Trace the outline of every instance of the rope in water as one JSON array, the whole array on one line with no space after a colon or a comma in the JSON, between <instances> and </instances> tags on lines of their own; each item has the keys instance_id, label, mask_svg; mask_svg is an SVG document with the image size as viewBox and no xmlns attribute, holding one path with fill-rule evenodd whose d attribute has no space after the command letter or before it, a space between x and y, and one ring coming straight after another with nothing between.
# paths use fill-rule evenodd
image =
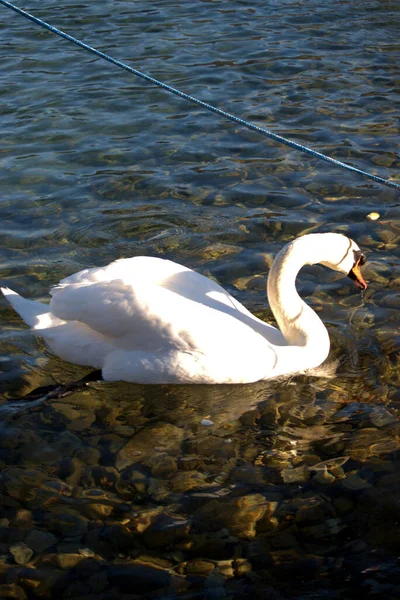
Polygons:
<instances>
[{"instance_id":1,"label":"rope in water","mask_svg":"<svg viewBox=\"0 0 400 600\"><path fill-rule=\"evenodd\" d=\"M245 127L263 135L275 141L347 170L358 174L375 182L400 190L400 184L395 182L364 171L293 141L234 115L217 108L197 98L187 94L135 69L64 32L22 9L16 6L7 0L0 0L0 3L55 34L71 42L103 59L124 69L147 81L160 87L165 90Z\"/></svg>"}]
</instances>

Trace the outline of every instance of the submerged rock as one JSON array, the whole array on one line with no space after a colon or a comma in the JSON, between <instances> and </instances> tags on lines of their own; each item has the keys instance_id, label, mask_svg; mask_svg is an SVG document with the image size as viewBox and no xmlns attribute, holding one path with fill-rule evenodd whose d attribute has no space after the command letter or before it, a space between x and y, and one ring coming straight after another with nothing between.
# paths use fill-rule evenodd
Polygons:
<instances>
[{"instance_id":1,"label":"submerged rock","mask_svg":"<svg viewBox=\"0 0 400 600\"><path fill-rule=\"evenodd\" d=\"M146 593L163 588L168 588L171 584L173 576L167 570L153 568L146 566L137 564L133 562L115 563L108 570L108 579L110 583L118 589L124 592L132 593L133 589L138 593L142 592Z\"/></svg>"},{"instance_id":2,"label":"submerged rock","mask_svg":"<svg viewBox=\"0 0 400 600\"><path fill-rule=\"evenodd\" d=\"M151 461L151 465L152 473L153 477L160 478L167 477L176 472L178 467L177 466L177 462L175 458L166 454L156 455Z\"/></svg>"},{"instance_id":3,"label":"submerged rock","mask_svg":"<svg viewBox=\"0 0 400 600\"><path fill-rule=\"evenodd\" d=\"M222 500L212 500L197 510L194 515L196 525L205 531L217 531L223 528L229 529L232 535L242 538L249 539L255 537L256 533L256 529L258 525L264 529L276 509L276 503L267 501L263 495L259 494L249 494L241 497L226 501Z\"/></svg>"},{"instance_id":4,"label":"submerged rock","mask_svg":"<svg viewBox=\"0 0 400 600\"><path fill-rule=\"evenodd\" d=\"M33 526L33 516L32 511L25 509L21 509L16 511L15 517L13 519L11 525L21 530L30 530Z\"/></svg>"},{"instance_id":5,"label":"submerged rock","mask_svg":"<svg viewBox=\"0 0 400 600\"><path fill-rule=\"evenodd\" d=\"M169 454L177 453L184 438L184 430L168 423L161 422L153 424L134 435L130 439L117 454L115 465L118 470L121 470L127 466L137 462L145 462L149 457L153 457L158 452L164 452L168 451Z\"/></svg>"},{"instance_id":6,"label":"submerged rock","mask_svg":"<svg viewBox=\"0 0 400 600\"><path fill-rule=\"evenodd\" d=\"M19 542L10 546L9 551L13 556L16 563L20 565L24 565L28 563L31 559L34 553L32 549L27 546L24 542Z\"/></svg>"},{"instance_id":7,"label":"submerged rock","mask_svg":"<svg viewBox=\"0 0 400 600\"><path fill-rule=\"evenodd\" d=\"M174 517L164 514L160 514L155 520L143 533L143 540L146 546L150 548L163 548L183 540L187 540L189 535L191 526L189 520Z\"/></svg>"},{"instance_id":8,"label":"submerged rock","mask_svg":"<svg viewBox=\"0 0 400 600\"><path fill-rule=\"evenodd\" d=\"M398 554L400 551L400 527L399 523L400 505L400 472L395 472L383 476L374 485L369 487L362 492L359 501L359 508L358 515L360 519L367 528L365 539L369 542L375 545L377 544Z\"/></svg>"},{"instance_id":9,"label":"submerged rock","mask_svg":"<svg viewBox=\"0 0 400 600\"><path fill-rule=\"evenodd\" d=\"M65 539L81 539L84 534L86 533L87 529L88 520L80 516L73 513L56 513L47 515L46 522L51 531L59 534Z\"/></svg>"},{"instance_id":10,"label":"submerged rock","mask_svg":"<svg viewBox=\"0 0 400 600\"><path fill-rule=\"evenodd\" d=\"M183 471L177 473L171 477L170 484L172 491L180 493L192 490L192 489L201 488L205 487L207 485L206 478L203 474L197 471Z\"/></svg>"},{"instance_id":11,"label":"submerged rock","mask_svg":"<svg viewBox=\"0 0 400 600\"><path fill-rule=\"evenodd\" d=\"M60 552L55 554L46 554L35 564L42 566L54 566L66 570L73 568L86 558L79 553L64 553Z\"/></svg>"},{"instance_id":12,"label":"submerged rock","mask_svg":"<svg viewBox=\"0 0 400 600\"><path fill-rule=\"evenodd\" d=\"M26 544L33 550L38 553L42 552L47 549L56 544L58 540L56 536L49 532L36 529L30 531L25 539Z\"/></svg>"},{"instance_id":13,"label":"submerged rock","mask_svg":"<svg viewBox=\"0 0 400 600\"><path fill-rule=\"evenodd\" d=\"M215 563L204 559L194 559L183 563L176 569L178 573L184 574L199 575L205 577L215 569Z\"/></svg>"},{"instance_id":14,"label":"submerged rock","mask_svg":"<svg viewBox=\"0 0 400 600\"><path fill-rule=\"evenodd\" d=\"M19 586L15 584L0 584L0 598L4 599L23 600L27 600L27 596L23 589Z\"/></svg>"}]
</instances>

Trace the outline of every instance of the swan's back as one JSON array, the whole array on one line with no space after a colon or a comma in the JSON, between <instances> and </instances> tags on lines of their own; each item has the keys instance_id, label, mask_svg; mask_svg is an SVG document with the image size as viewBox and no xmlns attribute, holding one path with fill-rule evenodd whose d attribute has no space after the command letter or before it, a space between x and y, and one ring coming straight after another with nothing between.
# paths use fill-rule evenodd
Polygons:
<instances>
[{"instance_id":1,"label":"swan's back","mask_svg":"<svg viewBox=\"0 0 400 600\"><path fill-rule=\"evenodd\" d=\"M169 260L153 257L140 256L126 259L120 259L104 267L86 269L64 279L50 290L52 297L50 306L53 313L62 319L83 321L80 307L95 307L98 295L104 297L102 316L104 320L114 302L118 312L118 304L130 313L127 303L134 295L142 307L148 306L155 297L161 294L167 304L173 301L179 303L179 299L196 302L205 307L229 313L237 319L251 324L256 330L273 335L277 330L256 318L239 302L214 281L189 268ZM184 310L193 309L193 305L185 304L178 309ZM282 336L278 336L272 343L283 343ZM163 293L170 292L175 296ZM113 334L111 326L109 333Z\"/></svg>"},{"instance_id":2,"label":"swan's back","mask_svg":"<svg viewBox=\"0 0 400 600\"><path fill-rule=\"evenodd\" d=\"M276 362L274 344L283 345L285 340L279 331L255 317L217 283L188 268L168 260L150 257L136 257L118 260L105 267L86 269L64 279L51 290L50 310L45 322L41 316L32 326L47 342L52 351L67 361L102 369L104 378L110 380L121 380L146 383L185 382L210 383L254 381L263 378ZM17 309L23 318L26 300L16 295L19 300Z\"/></svg>"},{"instance_id":3,"label":"swan's back","mask_svg":"<svg viewBox=\"0 0 400 600\"><path fill-rule=\"evenodd\" d=\"M168 279L184 271L191 271L188 268L169 260L153 257L139 256L137 257L119 259L104 267L85 269L63 279L57 285L53 287L50 293L53 295L60 290L70 286L85 286L101 282L113 281L119 279L125 283L130 284L134 284L140 282L163 286Z\"/></svg>"},{"instance_id":4,"label":"swan's back","mask_svg":"<svg viewBox=\"0 0 400 600\"><path fill-rule=\"evenodd\" d=\"M281 334L277 330L257 319L215 282L188 268L164 259L144 257L117 260L105 268L87 269L63 280L52 289L51 312L68 324L79 323L94 333L97 347L101 335L103 348L113 348L103 354L102 361L103 374L106 379L144 382L193 381L206 383L224 381L237 377L238 370L246 368L246 381L250 370L252 380L260 378L265 370L266 354L269 345L263 332L281 339ZM60 349L62 339L56 339L57 353L66 359L70 347ZM271 350L271 361L275 360Z\"/></svg>"}]
</instances>

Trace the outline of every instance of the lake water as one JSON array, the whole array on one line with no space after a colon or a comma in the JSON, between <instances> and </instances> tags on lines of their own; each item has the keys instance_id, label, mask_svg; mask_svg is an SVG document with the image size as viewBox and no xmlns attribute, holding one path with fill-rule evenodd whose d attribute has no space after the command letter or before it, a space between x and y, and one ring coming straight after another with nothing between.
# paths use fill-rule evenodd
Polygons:
<instances>
[{"instance_id":1,"label":"lake water","mask_svg":"<svg viewBox=\"0 0 400 600\"><path fill-rule=\"evenodd\" d=\"M363 272L370 286L362 299L351 283L320 267L304 268L297 284L300 292L326 322L332 341L332 358L340 358L337 374L331 379L293 378L286 382L236 386L145 386L95 383L68 396L34 402L8 402L40 386L80 379L87 371L53 358L2 299L0 303L2 388L0 412L0 593L3 597L100 599L191 598L357 598L400 598L400 497L399 292L400 272L398 192L284 147L191 105L79 49L1 6L0 33L1 135L0 156L2 176L0 211L1 247L0 282L33 299L45 299L52 284L83 267L102 265L121 257L147 254L170 258L212 276L261 318L271 319L264 292L269 263L285 242L305 232L339 231L353 237L369 258ZM139 70L214 105L359 168L399 181L400 7L395 1L335 2L282 0L225 2L221 0L62 2L44 0L22 5L28 11ZM372 211L381 215L376 221L366 218Z\"/></svg>"}]
</instances>

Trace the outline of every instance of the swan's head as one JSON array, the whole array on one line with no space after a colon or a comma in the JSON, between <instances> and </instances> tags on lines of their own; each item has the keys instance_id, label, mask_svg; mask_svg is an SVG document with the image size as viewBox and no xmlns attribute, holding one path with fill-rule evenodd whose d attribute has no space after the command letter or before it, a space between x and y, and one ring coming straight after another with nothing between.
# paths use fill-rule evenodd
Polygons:
<instances>
[{"instance_id":1,"label":"swan's head","mask_svg":"<svg viewBox=\"0 0 400 600\"><path fill-rule=\"evenodd\" d=\"M349 277L353 280L356 286L362 290L366 289L367 285L361 272L360 267L366 263L366 257L361 251L358 245L351 239L341 234L329 233L324 235L328 244L325 248L326 255L330 258L319 262L324 265Z\"/></svg>"}]
</instances>

